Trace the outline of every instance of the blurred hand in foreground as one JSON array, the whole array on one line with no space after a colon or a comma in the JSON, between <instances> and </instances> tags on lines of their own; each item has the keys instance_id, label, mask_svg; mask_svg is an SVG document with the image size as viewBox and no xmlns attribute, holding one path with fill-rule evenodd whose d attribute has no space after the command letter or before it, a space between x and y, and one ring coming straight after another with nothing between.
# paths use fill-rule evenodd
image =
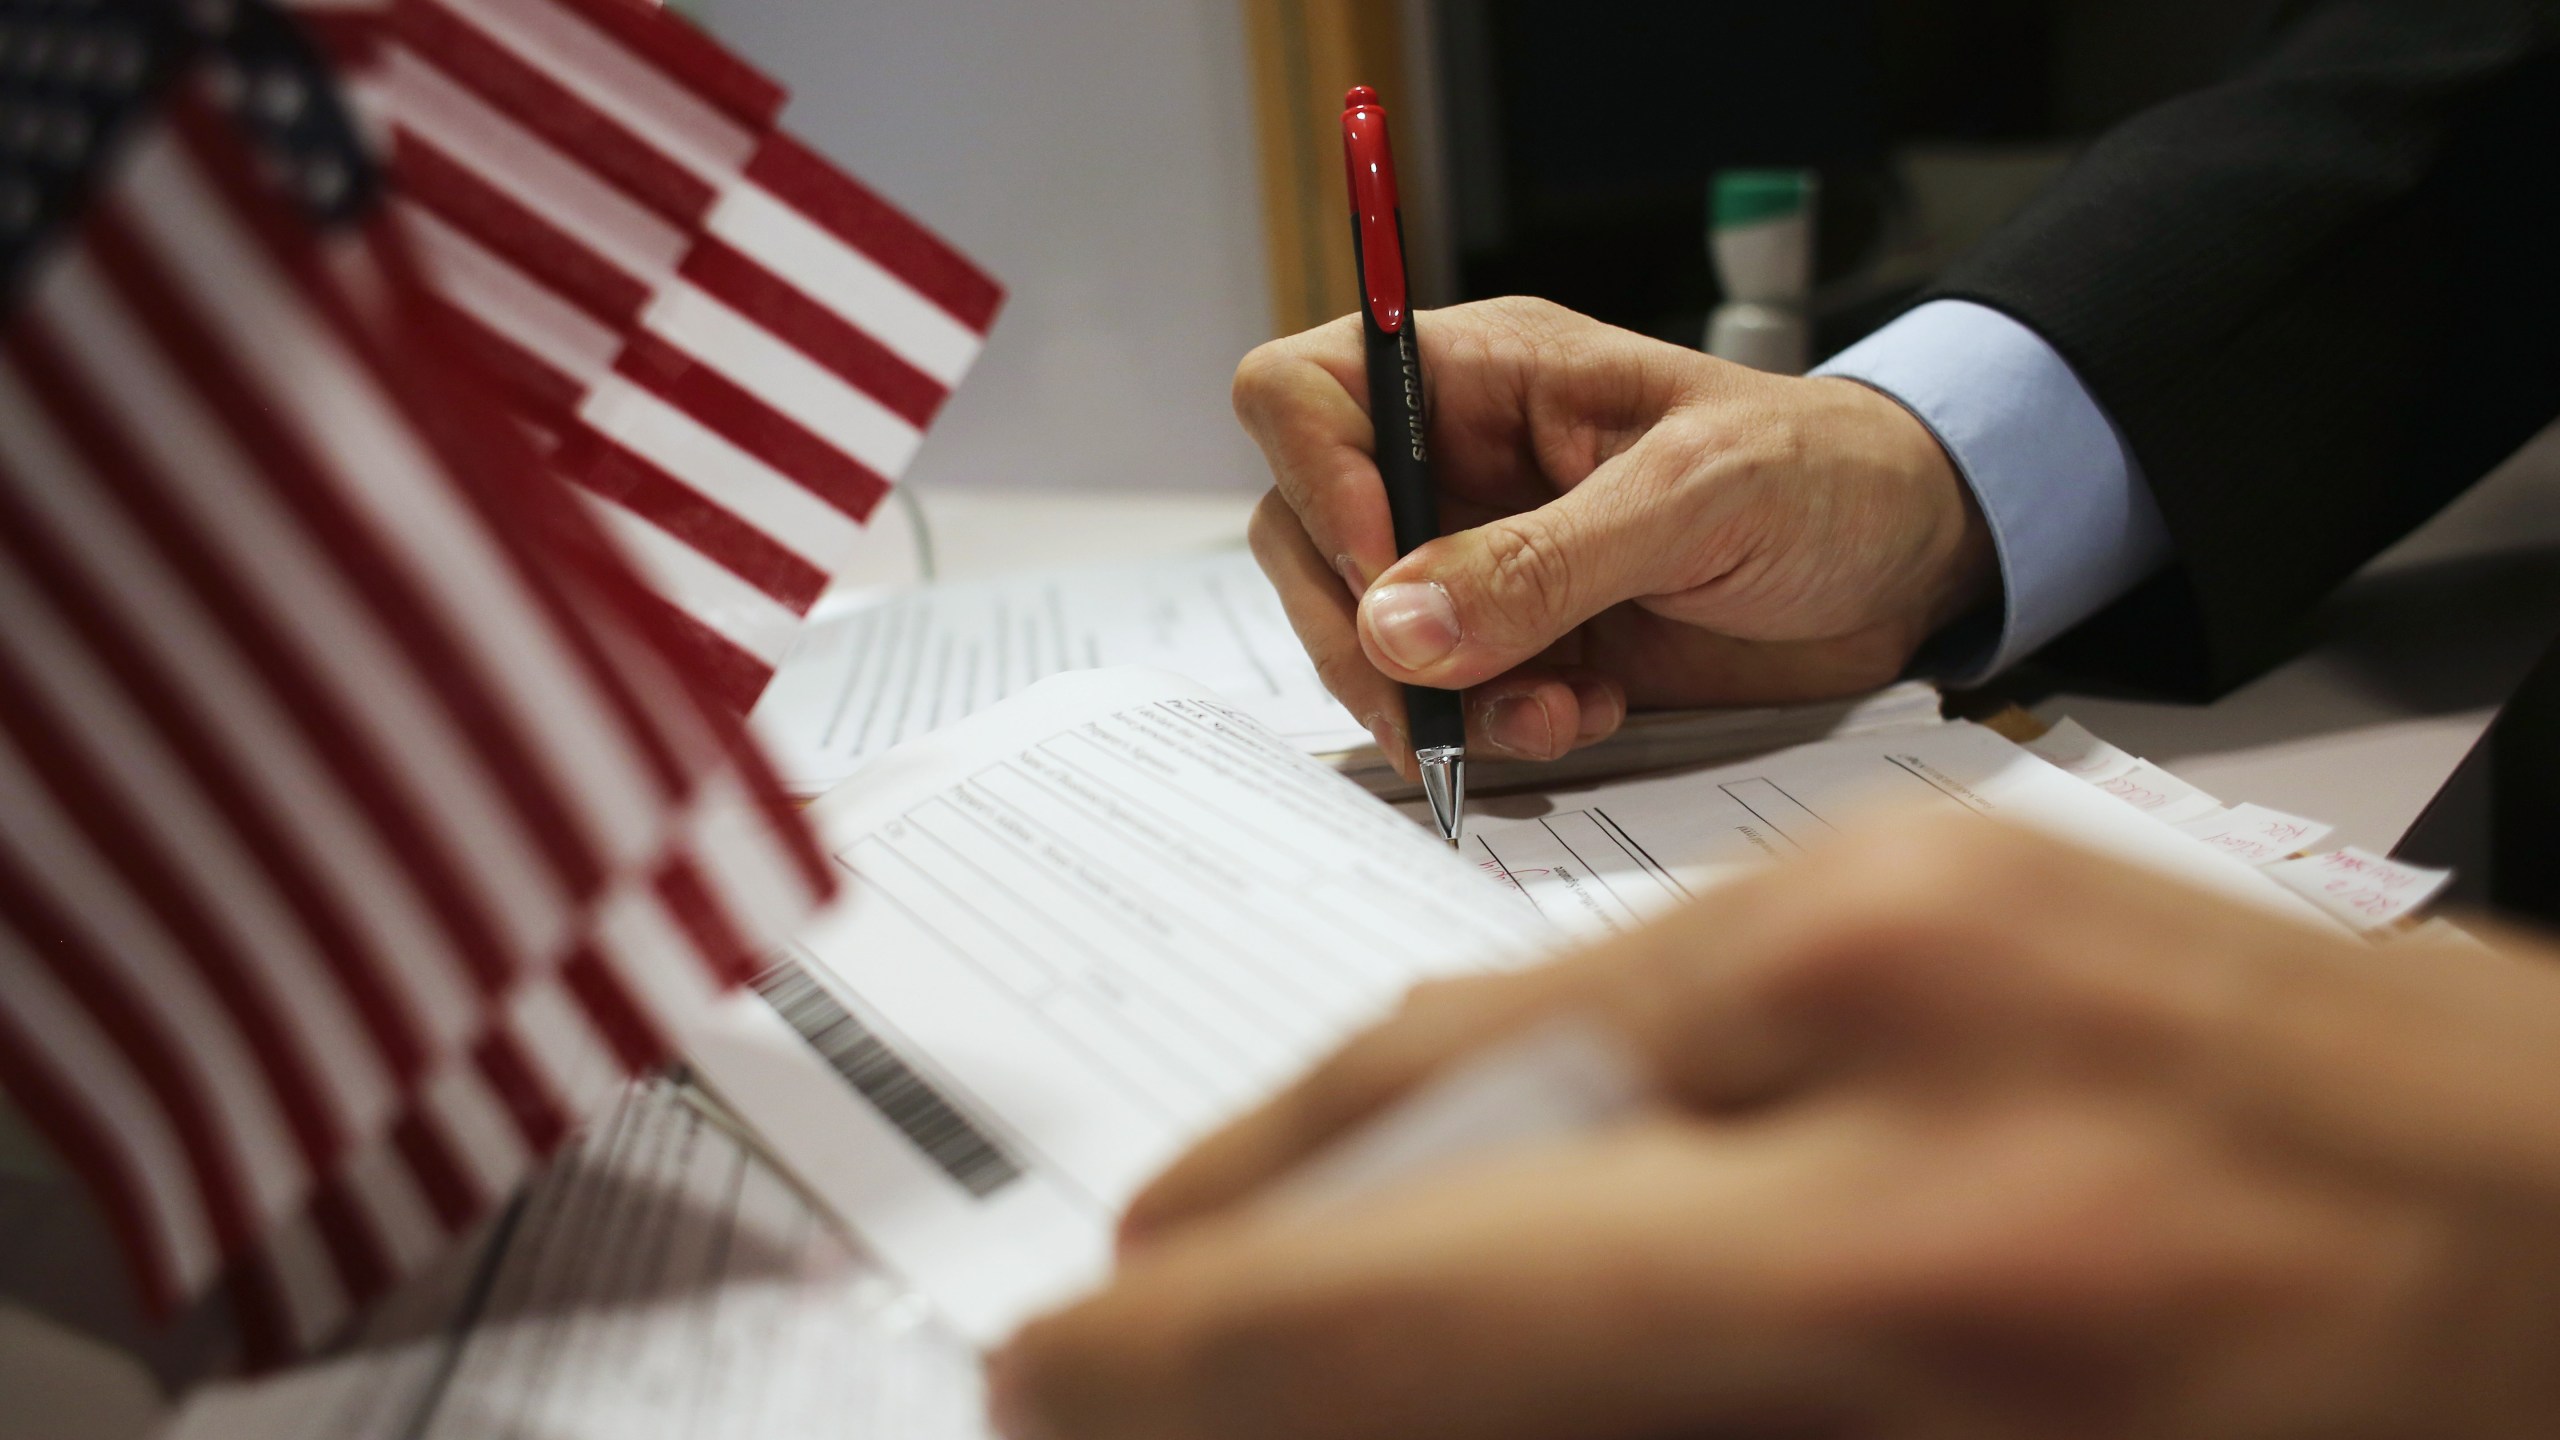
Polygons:
<instances>
[{"instance_id":1,"label":"blurred hand in foreground","mask_svg":"<svg viewBox=\"0 0 2560 1440\"><path fill-rule=\"evenodd\" d=\"M1893 680L1926 636L1996 592L1996 563L1984 518L1937 440L1897 403L1850 380L1773 377L1614 328L1542 301L1506 298L1418 315L1444 537L1399 561L1373 448L1357 316L1255 349L1235 376L1234 406L1277 478L1253 520L1252 545L1328 687L1408 770L1399 682L1468 689L1469 745L1521 758L1550 758L1613 732L1629 707L1772 703L1852 694Z\"/></svg>"},{"instance_id":2,"label":"blurred hand in foreground","mask_svg":"<svg viewBox=\"0 0 2560 1440\"><path fill-rule=\"evenodd\" d=\"M1539 970L1432 986L1270 1105L1210 1139L1142 1194L1127 1216L1121 1274L1101 1295L1027 1328L990 1366L998 1421L1014 1440L1189 1440L1306 1437L2012 1436L2016 1437L2553 1436L2560 1426L2560 975L2548 953L2366 943L2307 930L1982 821L1889 828L1720 890L1650 928ZM1664 1098L1655 1112L1588 1136L1490 1155L1313 1213L1269 1198L1292 1165L1486 1043L1567 1014L1613 1028L1647 1061Z\"/></svg>"}]
</instances>

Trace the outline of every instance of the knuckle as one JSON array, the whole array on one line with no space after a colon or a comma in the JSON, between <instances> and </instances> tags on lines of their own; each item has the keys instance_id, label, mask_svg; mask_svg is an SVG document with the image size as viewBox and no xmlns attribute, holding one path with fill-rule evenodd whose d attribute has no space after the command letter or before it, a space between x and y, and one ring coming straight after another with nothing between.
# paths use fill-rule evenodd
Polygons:
<instances>
[{"instance_id":1,"label":"knuckle","mask_svg":"<svg viewBox=\"0 0 2560 1440\"><path fill-rule=\"evenodd\" d=\"M1231 404L1237 417L1250 429L1259 427L1268 416L1275 401L1288 390L1287 377L1293 365L1290 341L1276 340L1263 343L1247 353L1238 364L1231 385Z\"/></svg>"},{"instance_id":2,"label":"knuckle","mask_svg":"<svg viewBox=\"0 0 2560 1440\"><path fill-rule=\"evenodd\" d=\"M1284 554L1290 542L1302 532L1302 526L1283 494L1275 486L1256 505L1249 518L1246 531L1248 547L1263 563L1267 575L1272 572L1273 562Z\"/></svg>"},{"instance_id":3,"label":"knuckle","mask_svg":"<svg viewBox=\"0 0 2560 1440\"><path fill-rule=\"evenodd\" d=\"M1515 516L1491 522L1482 532L1487 561L1487 586L1494 601L1511 619L1536 620L1569 614L1576 588L1564 547L1552 534L1549 524Z\"/></svg>"},{"instance_id":4,"label":"knuckle","mask_svg":"<svg viewBox=\"0 0 2560 1440\"><path fill-rule=\"evenodd\" d=\"M1772 1006L1796 1014L1857 1015L1914 999L1977 991L2013 961L2013 948L1972 897L1979 868L1970 858L1976 842L1960 834L1913 833L1874 837L1840 847L1804 868L1790 898L1793 941L1774 952L1756 980L1763 999Z\"/></svg>"},{"instance_id":5,"label":"knuckle","mask_svg":"<svg viewBox=\"0 0 2560 1440\"><path fill-rule=\"evenodd\" d=\"M1363 1117L1390 1096L1400 1092L1416 1073L1418 1058L1401 1025L1390 1022L1357 1035L1307 1074L1298 1086L1297 1108L1302 1123L1323 1134Z\"/></svg>"}]
</instances>

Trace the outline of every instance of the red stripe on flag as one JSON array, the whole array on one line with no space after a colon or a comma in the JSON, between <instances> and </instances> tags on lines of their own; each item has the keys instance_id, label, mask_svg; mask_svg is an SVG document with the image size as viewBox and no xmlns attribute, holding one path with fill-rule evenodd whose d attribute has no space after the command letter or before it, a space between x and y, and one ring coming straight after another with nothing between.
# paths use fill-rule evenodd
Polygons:
<instances>
[{"instance_id":1,"label":"red stripe on flag","mask_svg":"<svg viewBox=\"0 0 2560 1440\"><path fill-rule=\"evenodd\" d=\"M678 274L725 303L880 402L886 408L920 429L929 425L950 392L941 383L724 242L706 235L688 254Z\"/></svg>"},{"instance_id":2,"label":"red stripe on flag","mask_svg":"<svg viewBox=\"0 0 2560 1440\"><path fill-rule=\"evenodd\" d=\"M244 1369L253 1374L275 1370L294 1358L298 1340L284 1296L284 1289L263 1250L236 1258L226 1273L225 1290L240 1340Z\"/></svg>"},{"instance_id":3,"label":"red stripe on flag","mask_svg":"<svg viewBox=\"0 0 2560 1440\"><path fill-rule=\"evenodd\" d=\"M590 491L620 505L694 549L799 614L805 614L825 588L827 575L738 517L626 448L590 431L573 442L560 464L560 473Z\"/></svg>"},{"instance_id":4,"label":"red stripe on flag","mask_svg":"<svg viewBox=\"0 0 2560 1440\"><path fill-rule=\"evenodd\" d=\"M990 327L1005 295L1001 286L964 255L884 199L787 134L775 132L747 165L746 176L896 275L973 330L983 334Z\"/></svg>"},{"instance_id":5,"label":"red stripe on flag","mask_svg":"<svg viewBox=\"0 0 2560 1440\"><path fill-rule=\"evenodd\" d=\"M93 950L55 905L52 896L19 870L14 856L0 846L0 912L12 917L25 948L80 1005L140 1077L184 1152L221 1259L229 1263L249 1254L259 1237L250 1206L251 1191L239 1171L228 1128L217 1119L208 1102L212 1087L198 1068L200 1049L188 1036L168 1032L127 990L119 970Z\"/></svg>"},{"instance_id":6,"label":"red stripe on flag","mask_svg":"<svg viewBox=\"0 0 2560 1440\"><path fill-rule=\"evenodd\" d=\"M786 95L781 87L674 13L649 0L556 0L559 5L589 22L708 102L753 128L769 127L779 113Z\"/></svg>"},{"instance_id":7,"label":"red stripe on flag","mask_svg":"<svg viewBox=\"0 0 2560 1440\"><path fill-rule=\"evenodd\" d=\"M245 851L266 874L323 957L395 1076L413 1082L427 1067L427 1045L387 962L322 882L314 859L288 838L293 833L263 792L246 778L163 671L147 660L148 646L118 617L106 597L65 556L70 553L48 525L18 501L15 487L0 470L0 553L43 592L96 659L144 712L242 840Z\"/></svg>"},{"instance_id":8,"label":"red stripe on flag","mask_svg":"<svg viewBox=\"0 0 2560 1440\"><path fill-rule=\"evenodd\" d=\"M155 341L195 384L274 497L304 528L319 551L335 561L338 577L361 599L473 748L565 893L583 898L601 889L605 869L560 793L557 779L536 758L495 696L495 684L411 575L418 558L379 535L352 507L277 405L291 398L252 389L237 356L184 296L158 272L110 202L90 234L90 251Z\"/></svg>"},{"instance_id":9,"label":"red stripe on flag","mask_svg":"<svg viewBox=\"0 0 2560 1440\"><path fill-rule=\"evenodd\" d=\"M700 219L716 197L713 187L568 89L529 66L471 22L432 0L415 0L395 6L393 23L397 35L418 53L521 124L554 143L561 151L673 221L688 225Z\"/></svg>"},{"instance_id":10,"label":"red stripe on flag","mask_svg":"<svg viewBox=\"0 0 2560 1440\"><path fill-rule=\"evenodd\" d=\"M685 658L687 668L715 704L725 707L730 719L745 715L772 677L773 668L651 591L640 596L656 615L656 622Z\"/></svg>"},{"instance_id":11,"label":"red stripe on flag","mask_svg":"<svg viewBox=\"0 0 2560 1440\"><path fill-rule=\"evenodd\" d=\"M107 1138L117 1131L86 1105L43 1059L35 1040L16 1023L8 1006L0 1004L0 1086L59 1157L82 1181L103 1212L150 1317L165 1317L175 1310L181 1292L177 1268L143 1199L149 1190L122 1150Z\"/></svg>"},{"instance_id":12,"label":"red stripe on flag","mask_svg":"<svg viewBox=\"0 0 2560 1440\"><path fill-rule=\"evenodd\" d=\"M641 695L634 677L608 655L589 618L578 613L563 587L577 582L608 595L637 582L594 524L559 487L531 482L547 472L521 437L483 422L491 401L469 378L468 363L445 331L427 322L443 309L422 298L415 313L403 312L404 343L392 349L364 337L357 343L390 382L389 397L435 454L462 498L473 508L601 697L622 722L622 734L637 747L668 800L688 794L693 780L677 757L673 738ZM391 221L377 216L368 226L366 253L376 261L393 292L420 298L430 294Z\"/></svg>"},{"instance_id":13,"label":"red stripe on flag","mask_svg":"<svg viewBox=\"0 0 2560 1440\"><path fill-rule=\"evenodd\" d=\"M567 988L609 1044L625 1070L636 1076L663 1062L674 1048L630 993L615 970L603 961L592 945L581 945L562 966L560 975Z\"/></svg>"},{"instance_id":14,"label":"red stripe on flag","mask_svg":"<svg viewBox=\"0 0 2560 1440\"><path fill-rule=\"evenodd\" d=\"M473 1061L509 1113L534 1155L548 1155L568 1133L570 1123L563 1105L527 1059L505 1015L492 1016L490 1027L473 1051Z\"/></svg>"},{"instance_id":15,"label":"red stripe on flag","mask_svg":"<svg viewBox=\"0 0 2560 1440\"><path fill-rule=\"evenodd\" d=\"M283 209L264 193L249 157L218 123L186 125L185 118L204 114L200 105L186 104L173 131L268 247L272 258L300 281L302 293L386 383L381 396L405 417L480 518L589 678L618 714L670 800L688 792L691 782L675 761L670 740L556 585L555 576L574 576L609 592L636 582L596 529L557 488L532 482L542 471L521 437L480 422L489 400L469 385L466 361L429 320L435 312L424 304L394 304L373 319L399 336L396 344L381 344L381 333L365 328L328 276L350 266L368 270L373 289L393 298L431 294L392 221L377 213L366 222L361 242L323 262L313 236L282 224Z\"/></svg>"},{"instance_id":16,"label":"red stripe on flag","mask_svg":"<svg viewBox=\"0 0 2560 1440\"><path fill-rule=\"evenodd\" d=\"M5 342L20 378L155 551L158 560L190 593L251 666L310 748L373 823L375 830L417 884L447 933L448 941L485 993L499 994L521 963L471 891L443 844L411 806L409 795L340 704L281 637L280 628L246 592L239 580L211 558L155 475L87 397L68 382L68 363L35 317L23 315Z\"/></svg>"},{"instance_id":17,"label":"red stripe on flag","mask_svg":"<svg viewBox=\"0 0 2560 1440\"><path fill-rule=\"evenodd\" d=\"M759 970L753 948L688 855L668 858L654 876L655 889L689 937L715 982L724 986L745 983Z\"/></svg>"},{"instance_id":18,"label":"red stripe on flag","mask_svg":"<svg viewBox=\"0 0 2560 1440\"><path fill-rule=\"evenodd\" d=\"M389 1290L394 1268L366 1210L352 1196L340 1174L323 1177L307 1208L313 1227L329 1254L336 1273L352 1304L364 1304Z\"/></svg>"},{"instance_id":19,"label":"red stripe on flag","mask_svg":"<svg viewBox=\"0 0 2560 1440\"><path fill-rule=\"evenodd\" d=\"M817 844L799 805L784 792L768 761L750 733L742 729L733 735L736 763L749 782L750 791L769 831L796 869L812 900L823 900L837 893L838 869Z\"/></svg>"},{"instance_id":20,"label":"red stripe on flag","mask_svg":"<svg viewBox=\"0 0 2560 1440\"><path fill-rule=\"evenodd\" d=\"M392 1125L390 1136L394 1146L417 1180L429 1206L449 1233L459 1233L475 1221L486 1205L473 1176L459 1163L449 1139L431 1117L415 1107Z\"/></svg>"},{"instance_id":21,"label":"red stripe on flag","mask_svg":"<svg viewBox=\"0 0 2560 1440\"><path fill-rule=\"evenodd\" d=\"M690 414L735 445L858 521L864 521L889 491L890 482L750 392L653 335L644 332L633 336L614 366L618 372Z\"/></svg>"},{"instance_id":22,"label":"red stripe on flag","mask_svg":"<svg viewBox=\"0 0 2560 1440\"><path fill-rule=\"evenodd\" d=\"M528 420L556 436L565 436L577 426L576 411L587 388L462 308L439 302L441 317L453 331L457 347L472 365Z\"/></svg>"},{"instance_id":23,"label":"red stripe on flag","mask_svg":"<svg viewBox=\"0 0 2560 1440\"><path fill-rule=\"evenodd\" d=\"M165 840L147 825L68 733L5 646L0 648L0 730L16 743L37 781L154 920L213 994L247 1047L313 1174L324 1173L349 1144L302 1031L284 1018L290 1011L210 912L209 904L170 856Z\"/></svg>"},{"instance_id":24,"label":"red stripe on flag","mask_svg":"<svg viewBox=\"0 0 2560 1440\"><path fill-rule=\"evenodd\" d=\"M628 273L412 131L402 129L396 136L391 169L400 196L427 210L508 261L557 295L609 325L628 326L650 300L650 284Z\"/></svg>"}]
</instances>

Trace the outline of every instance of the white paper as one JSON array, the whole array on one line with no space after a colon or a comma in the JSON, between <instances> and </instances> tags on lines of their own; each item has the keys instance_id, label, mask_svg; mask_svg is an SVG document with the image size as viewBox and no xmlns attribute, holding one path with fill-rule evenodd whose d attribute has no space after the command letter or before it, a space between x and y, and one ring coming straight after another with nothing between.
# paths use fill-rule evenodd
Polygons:
<instances>
[{"instance_id":1,"label":"white paper","mask_svg":"<svg viewBox=\"0 0 2560 1440\"><path fill-rule=\"evenodd\" d=\"M399 1290L351 1345L271 1377L202 1386L170 1422L161 1440L456 1440L487 1435L572 1440L798 1440L849 1435L899 1436L899 1440L986 1440L977 1353L773 1170L667 1081L642 1082L560 1154L483 1243L458 1248L444 1271Z\"/></svg>"},{"instance_id":2,"label":"white paper","mask_svg":"<svg viewBox=\"0 0 2560 1440\"><path fill-rule=\"evenodd\" d=\"M768 1003L746 996L686 1043L700 1073L896 1269L981 1342L1104 1276L1115 1215L1143 1182L1204 1132L1267 1096L1426 977L1516 965L1581 935L1621 928L1737 871L1794 852L1856 816L1898 804L2002 815L2324 925L2317 910L2240 863L2142 816L1974 725L1931 726L1801 746L1737 764L1482 806L1465 857L1195 685L1142 671L1059 675L1004 705L882 758L810 812L849 893L797 942Z\"/></svg>"},{"instance_id":3,"label":"white paper","mask_svg":"<svg viewBox=\"0 0 2560 1440\"><path fill-rule=\"evenodd\" d=\"M1003 699L1054 673L1112 666L1149 666L1185 674L1312 754L1368 745L1370 737L1323 687L1270 587L1247 552L1229 550L832 599L808 620L750 717L789 789L808 795L833 787L865 760Z\"/></svg>"},{"instance_id":4,"label":"white paper","mask_svg":"<svg viewBox=\"0 0 2560 1440\"><path fill-rule=\"evenodd\" d=\"M2044 735L2023 745L2025 749L2079 779L2094 784L2113 779L2143 762L2134 756L2098 738L2068 716L2051 727Z\"/></svg>"},{"instance_id":5,"label":"white paper","mask_svg":"<svg viewBox=\"0 0 2560 1440\"><path fill-rule=\"evenodd\" d=\"M2343 922L2359 930L2377 929L2400 920L2434 897L2452 879L2452 872L2408 865L2350 846L2327 853L2290 860L2268 867L2266 873Z\"/></svg>"},{"instance_id":6,"label":"white paper","mask_svg":"<svg viewBox=\"0 0 2560 1440\"><path fill-rule=\"evenodd\" d=\"M1134 1191L1192 1140L1283 1084L1424 977L1520 962L1540 939L1497 888L1397 813L1193 684L1150 672L1094 671L1059 675L1005 705L888 755L811 810L825 846L847 873L848 894L795 945L796 962L842 1006L840 1021L810 1002L797 1030L749 999L688 1046L698 1068L792 1166L973 1337L986 1341L1106 1273L1112 1221ZM813 1063L823 1046L843 1068Z\"/></svg>"},{"instance_id":7,"label":"white paper","mask_svg":"<svg viewBox=\"0 0 2560 1440\"><path fill-rule=\"evenodd\" d=\"M2180 830L2208 845L2255 865L2264 866L2298 855L2319 844L2335 827L2256 804L2243 803L2179 825Z\"/></svg>"},{"instance_id":8,"label":"white paper","mask_svg":"<svg viewBox=\"0 0 2560 1440\"><path fill-rule=\"evenodd\" d=\"M1886 809L1956 808L2027 824L2084 846L2313 923L2323 923L2311 908L2238 861L2152 820L1979 726L1961 723L1794 747L1735 764L1625 780L1480 805L1471 816L1466 855L1525 899L1545 920L1575 936L1594 937L1628 928L1738 873L1803 852L1857 817Z\"/></svg>"},{"instance_id":9,"label":"white paper","mask_svg":"<svg viewBox=\"0 0 2560 1440\"><path fill-rule=\"evenodd\" d=\"M2095 789L2173 827L2222 808L2220 800L2145 760L2103 781L2092 782Z\"/></svg>"}]
</instances>

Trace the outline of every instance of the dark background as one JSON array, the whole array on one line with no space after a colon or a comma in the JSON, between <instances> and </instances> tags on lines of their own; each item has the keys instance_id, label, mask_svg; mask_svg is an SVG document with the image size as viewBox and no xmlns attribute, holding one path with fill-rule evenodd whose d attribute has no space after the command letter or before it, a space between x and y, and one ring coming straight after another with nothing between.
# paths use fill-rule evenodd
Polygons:
<instances>
[{"instance_id":1,"label":"dark background","mask_svg":"<svg viewBox=\"0 0 2560 1440\"><path fill-rule=\"evenodd\" d=\"M2260 44L2276 0L1649 0L1595 5L1536 0L1434 0L1450 172L1450 228L1458 299L1530 293L1665 339L1695 344L1717 292L1704 247L1708 179L1719 168L1809 166L1822 176L1817 349L1832 351L1888 317L1935 266L2011 211L2092 135L2157 99L2210 82Z\"/></svg>"}]
</instances>

